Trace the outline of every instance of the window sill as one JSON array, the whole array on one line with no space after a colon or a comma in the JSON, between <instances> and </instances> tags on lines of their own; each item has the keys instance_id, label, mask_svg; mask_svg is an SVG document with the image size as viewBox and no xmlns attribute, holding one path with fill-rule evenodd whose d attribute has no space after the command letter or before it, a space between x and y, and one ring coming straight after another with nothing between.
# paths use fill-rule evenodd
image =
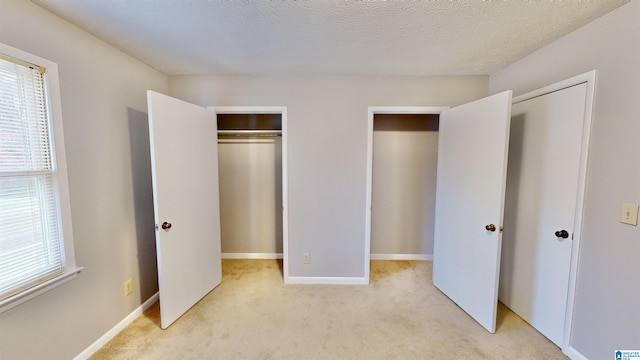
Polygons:
<instances>
[{"instance_id":1,"label":"window sill","mask_svg":"<svg viewBox=\"0 0 640 360\"><path fill-rule=\"evenodd\" d=\"M82 267L78 267L38 285L23 291L4 300L0 301L0 314L14 307L38 296L63 284L75 278L83 269Z\"/></svg>"}]
</instances>

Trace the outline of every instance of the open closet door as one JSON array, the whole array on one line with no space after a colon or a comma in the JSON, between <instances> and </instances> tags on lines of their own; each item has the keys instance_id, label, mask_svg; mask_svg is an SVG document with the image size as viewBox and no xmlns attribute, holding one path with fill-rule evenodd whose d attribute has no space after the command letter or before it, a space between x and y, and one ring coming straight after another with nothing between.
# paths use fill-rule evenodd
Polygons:
<instances>
[{"instance_id":1,"label":"open closet door","mask_svg":"<svg viewBox=\"0 0 640 360\"><path fill-rule=\"evenodd\" d=\"M149 117L151 157L154 201L161 323L164 330L221 282L220 217L218 182L217 127L215 112L159 93L147 91Z\"/></svg>"},{"instance_id":2,"label":"open closet door","mask_svg":"<svg viewBox=\"0 0 640 360\"><path fill-rule=\"evenodd\" d=\"M501 245L501 227L503 219L512 92L508 91L444 111L440 115L438 154L433 267L433 284L491 333L495 333Z\"/></svg>"}]
</instances>

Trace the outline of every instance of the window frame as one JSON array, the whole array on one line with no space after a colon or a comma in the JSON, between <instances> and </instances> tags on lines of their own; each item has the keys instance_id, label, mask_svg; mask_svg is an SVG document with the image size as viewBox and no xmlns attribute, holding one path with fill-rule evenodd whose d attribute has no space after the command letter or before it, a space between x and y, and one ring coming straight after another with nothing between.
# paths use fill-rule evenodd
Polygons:
<instances>
[{"instance_id":1,"label":"window frame","mask_svg":"<svg viewBox=\"0 0 640 360\"><path fill-rule=\"evenodd\" d=\"M70 203L64 139L62 114L58 67L57 63L48 60L5 44L0 43L0 54L8 56L22 61L40 66L46 69L44 76L50 132L50 138L52 150L53 172L54 190L56 194L58 217L58 229L63 248L63 269L62 273L32 287L23 290L7 298L0 301L0 313L10 309L50 290L76 277L83 268L76 265Z\"/></svg>"}]
</instances>

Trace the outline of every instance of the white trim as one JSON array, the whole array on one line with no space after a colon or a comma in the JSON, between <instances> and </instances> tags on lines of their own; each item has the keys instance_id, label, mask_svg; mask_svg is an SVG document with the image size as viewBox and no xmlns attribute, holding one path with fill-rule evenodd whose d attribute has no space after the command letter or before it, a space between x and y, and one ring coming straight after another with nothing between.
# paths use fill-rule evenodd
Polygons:
<instances>
[{"instance_id":1,"label":"white trim","mask_svg":"<svg viewBox=\"0 0 640 360\"><path fill-rule=\"evenodd\" d=\"M368 106L367 137L366 193L365 230L365 246L364 277L368 284L370 277L370 264L371 256L370 252L371 246L371 221L372 199L373 153L373 136L374 114L439 114L450 107L434 106L427 107L417 106Z\"/></svg>"},{"instance_id":2,"label":"white trim","mask_svg":"<svg viewBox=\"0 0 640 360\"><path fill-rule=\"evenodd\" d=\"M583 83L595 82L596 70L592 70L592 71L575 76L558 82L523 94L516 96L512 99L512 104L514 104L528 100L537 97L541 96L573 86Z\"/></svg>"},{"instance_id":3,"label":"white trim","mask_svg":"<svg viewBox=\"0 0 640 360\"><path fill-rule=\"evenodd\" d=\"M112 328L74 358L74 360L86 360L99 350L107 343L116 336L116 335L130 324L159 299L159 293L156 293L147 300Z\"/></svg>"},{"instance_id":4,"label":"white trim","mask_svg":"<svg viewBox=\"0 0 640 360\"><path fill-rule=\"evenodd\" d=\"M451 108L447 106L371 106L368 107L370 114L439 114L446 110Z\"/></svg>"},{"instance_id":5,"label":"white trim","mask_svg":"<svg viewBox=\"0 0 640 360\"><path fill-rule=\"evenodd\" d=\"M572 349L570 345L571 341L572 325L575 297L578 261L584 211L584 201L585 197L589 147L597 72L598 71L594 70L553 84L531 92L518 96L513 99L513 104L583 83L587 84L582 140L582 144L578 185L575 220L573 228L573 237L567 301L562 345L561 349L569 351ZM578 359L583 358L577 351L573 350L579 355Z\"/></svg>"},{"instance_id":6,"label":"white trim","mask_svg":"<svg viewBox=\"0 0 640 360\"><path fill-rule=\"evenodd\" d=\"M288 131L287 110L287 106L207 106L206 108L214 110L218 114L281 114L282 140L282 195L283 215L282 219L283 223L282 233L283 249L283 274L285 284L289 276L288 251L289 247L288 200Z\"/></svg>"},{"instance_id":7,"label":"white trim","mask_svg":"<svg viewBox=\"0 0 640 360\"><path fill-rule=\"evenodd\" d=\"M428 261L433 261L433 254L370 254L370 260L405 260Z\"/></svg>"},{"instance_id":8,"label":"white trim","mask_svg":"<svg viewBox=\"0 0 640 360\"><path fill-rule=\"evenodd\" d=\"M283 259L283 253L222 253L222 259Z\"/></svg>"},{"instance_id":9,"label":"white trim","mask_svg":"<svg viewBox=\"0 0 640 360\"><path fill-rule=\"evenodd\" d=\"M568 356L571 360L589 360L588 358L583 355L575 349L570 346L566 349L562 350L564 354Z\"/></svg>"},{"instance_id":10,"label":"white trim","mask_svg":"<svg viewBox=\"0 0 640 360\"><path fill-rule=\"evenodd\" d=\"M84 268L79 267L57 276L45 282L20 292L10 297L0 301L0 314L16 306L34 298L67 282L75 278Z\"/></svg>"},{"instance_id":11,"label":"white trim","mask_svg":"<svg viewBox=\"0 0 640 360\"><path fill-rule=\"evenodd\" d=\"M287 107L281 107L282 120L281 125L282 129L282 149L281 147L282 155L282 185L283 223L282 233L283 235L283 277L285 282L289 275L289 253L288 255L289 243L288 200L288 122Z\"/></svg>"},{"instance_id":12,"label":"white trim","mask_svg":"<svg viewBox=\"0 0 640 360\"><path fill-rule=\"evenodd\" d=\"M285 283L288 284L296 284L319 285L369 285L369 280L363 277L293 277L289 276Z\"/></svg>"},{"instance_id":13,"label":"white trim","mask_svg":"<svg viewBox=\"0 0 640 360\"><path fill-rule=\"evenodd\" d=\"M286 111L286 106L207 106L208 109L212 109L218 114L284 114Z\"/></svg>"}]
</instances>

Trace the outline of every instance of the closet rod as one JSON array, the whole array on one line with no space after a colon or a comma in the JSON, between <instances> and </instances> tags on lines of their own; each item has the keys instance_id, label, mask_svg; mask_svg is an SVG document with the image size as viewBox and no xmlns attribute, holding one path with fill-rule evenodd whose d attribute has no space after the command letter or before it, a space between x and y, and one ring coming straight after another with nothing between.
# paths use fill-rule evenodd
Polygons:
<instances>
[{"instance_id":1,"label":"closet rod","mask_svg":"<svg viewBox=\"0 0 640 360\"><path fill-rule=\"evenodd\" d=\"M282 136L282 130L218 130L218 137L229 137L278 137Z\"/></svg>"}]
</instances>

